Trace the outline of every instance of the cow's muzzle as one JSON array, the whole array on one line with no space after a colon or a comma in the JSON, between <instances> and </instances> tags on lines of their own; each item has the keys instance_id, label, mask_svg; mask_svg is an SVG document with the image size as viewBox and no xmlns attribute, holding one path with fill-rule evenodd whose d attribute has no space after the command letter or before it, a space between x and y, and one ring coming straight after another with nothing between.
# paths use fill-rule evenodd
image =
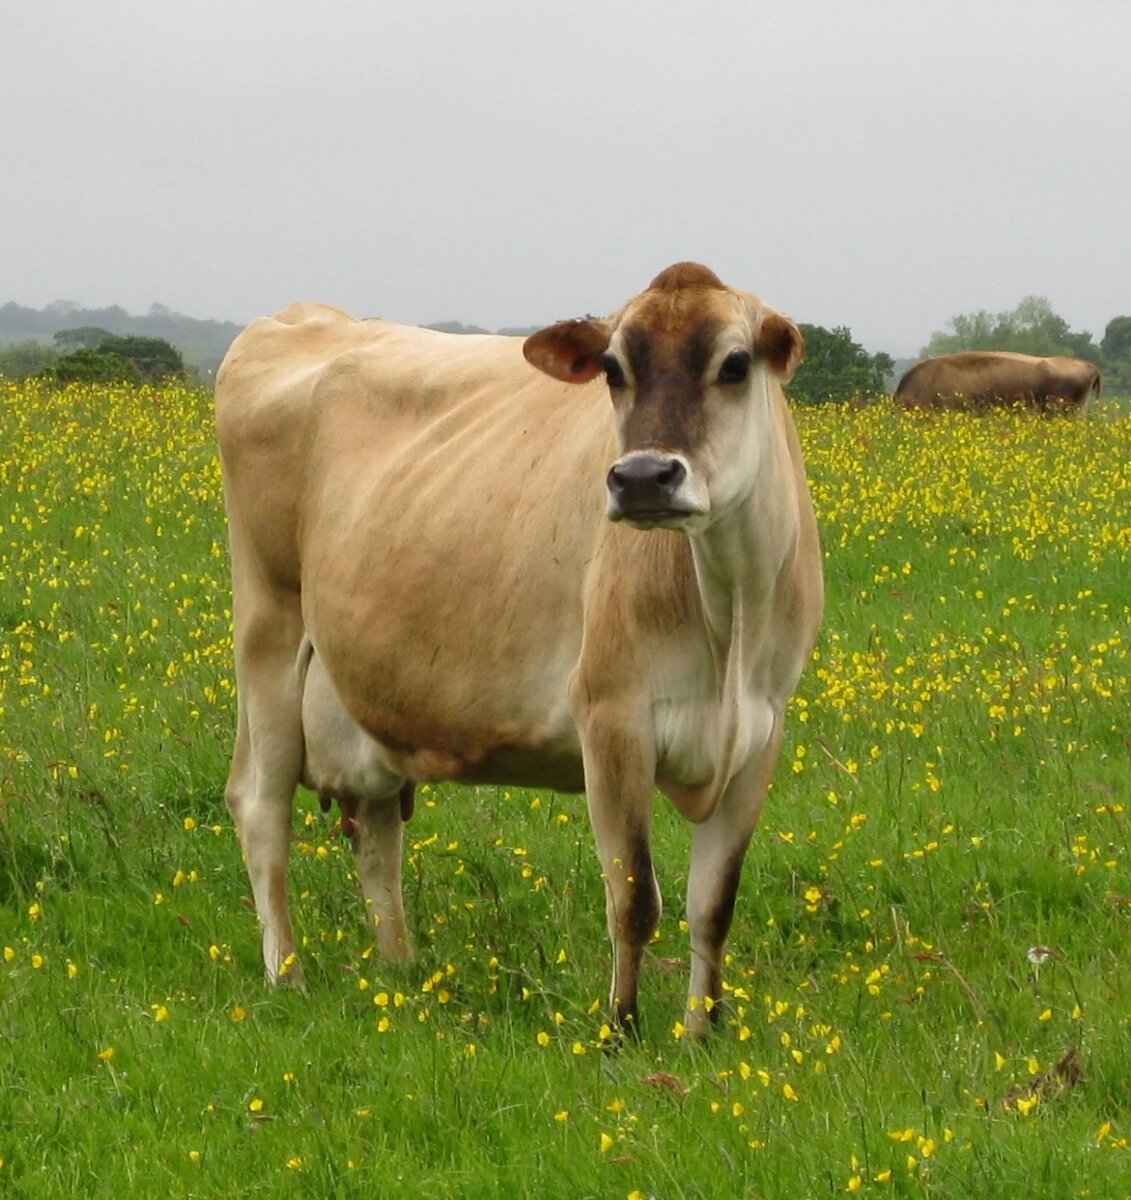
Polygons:
<instances>
[{"instance_id":1,"label":"cow's muzzle","mask_svg":"<svg viewBox=\"0 0 1131 1200\"><path fill-rule=\"evenodd\" d=\"M608 472L607 481L608 500L607 515L612 521L626 520L635 525L647 527L676 524L697 512L697 506L690 504L687 494L688 473L686 465L679 457L651 452L633 452L619 459Z\"/></svg>"}]
</instances>

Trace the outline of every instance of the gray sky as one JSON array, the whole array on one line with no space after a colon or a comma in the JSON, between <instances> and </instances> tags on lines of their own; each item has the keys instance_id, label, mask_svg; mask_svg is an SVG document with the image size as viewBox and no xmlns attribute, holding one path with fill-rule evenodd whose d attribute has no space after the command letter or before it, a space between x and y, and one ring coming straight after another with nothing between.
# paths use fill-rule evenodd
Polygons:
<instances>
[{"instance_id":1,"label":"gray sky","mask_svg":"<svg viewBox=\"0 0 1131 1200\"><path fill-rule=\"evenodd\" d=\"M0 29L5 51L0 80L0 298L38 307L58 297L143 312L156 300L191 315L245 321L298 299L321 299L357 313L422 323L452 318L489 327L536 324L616 307L673 260L696 259L802 322L848 326L868 349L912 354L957 312L1010 309L1026 294L1044 294L1071 325L1100 337L1111 316L1131 313L1131 4L1126 0L775 0L504 2L201 0L177 5L146 0L4 0Z\"/></svg>"}]
</instances>

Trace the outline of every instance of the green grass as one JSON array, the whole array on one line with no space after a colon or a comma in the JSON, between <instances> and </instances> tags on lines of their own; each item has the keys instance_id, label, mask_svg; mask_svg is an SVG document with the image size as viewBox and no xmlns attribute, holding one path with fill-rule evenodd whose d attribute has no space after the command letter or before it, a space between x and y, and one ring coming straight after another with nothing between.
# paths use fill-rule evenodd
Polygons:
<instances>
[{"instance_id":1,"label":"green grass","mask_svg":"<svg viewBox=\"0 0 1131 1200\"><path fill-rule=\"evenodd\" d=\"M826 553L828 607L821 641L794 703L783 759L746 865L730 947L727 1006L718 1034L702 1048L677 1035L687 977L681 923L688 830L666 805L657 805L656 857L666 911L642 981L643 1040L610 1052L601 1007L608 969L601 886L581 798L500 788L435 787L419 795L406 846L406 904L419 960L392 968L371 956L347 846L309 795L296 808L291 890L311 995L266 988L240 852L221 798L234 716L223 517L206 394L179 390L0 388L0 1123L0 1196L679 1197L1131 1197L1130 789L1131 421L1106 403L1086 422L906 416L888 408L799 412Z\"/></svg>"}]
</instances>

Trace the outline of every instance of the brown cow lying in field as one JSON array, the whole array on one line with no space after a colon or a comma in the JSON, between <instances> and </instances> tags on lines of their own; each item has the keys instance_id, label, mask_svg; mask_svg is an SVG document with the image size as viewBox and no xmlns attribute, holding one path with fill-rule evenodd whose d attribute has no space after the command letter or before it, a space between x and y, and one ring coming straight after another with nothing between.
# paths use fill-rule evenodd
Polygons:
<instances>
[{"instance_id":1,"label":"brown cow lying in field","mask_svg":"<svg viewBox=\"0 0 1131 1200\"><path fill-rule=\"evenodd\" d=\"M970 351L927 359L910 368L902 377L894 395L895 400L906 407L983 410L995 406L1021 405L1040 412L1078 414L1084 412L1091 394L1099 394L1101 379L1098 367L1083 360L1059 357L1042 358L1009 352Z\"/></svg>"},{"instance_id":2,"label":"brown cow lying in field","mask_svg":"<svg viewBox=\"0 0 1131 1200\"><path fill-rule=\"evenodd\" d=\"M797 327L750 293L730 289L703 266L678 263L608 318L564 321L528 337L460 336L353 318L323 305L299 305L253 323L234 342L217 377L216 413L231 545L238 729L226 794L240 837L262 930L266 971L302 985L285 883L293 793L301 779L342 805L379 946L393 958L411 954L400 898L400 822L410 809L413 780L487 781L585 792L605 885L613 964L609 1001L621 1023L636 1020L639 965L661 911L649 844L653 790L658 787L694 826L688 892L691 968L686 1026L700 1036L722 991L721 966L743 860L780 747L786 703L811 652L822 608L821 557L799 443L781 388L802 357Z\"/></svg>"}]
</instances>

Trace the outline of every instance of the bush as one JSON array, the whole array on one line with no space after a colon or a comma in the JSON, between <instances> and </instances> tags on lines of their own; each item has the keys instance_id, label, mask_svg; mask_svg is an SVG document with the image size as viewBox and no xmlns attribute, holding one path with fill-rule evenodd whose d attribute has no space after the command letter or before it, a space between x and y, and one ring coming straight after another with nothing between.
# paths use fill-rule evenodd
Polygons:
<instances>
[{"instance_id":1,"label":"bush","mask_svg":"<svg viewBox=\"0 0 1131 1200\"><path fill-rule=\"evenodd\" d=\"M184 378L185 370L181 352L163 339L133 336L122 337L96 330L63 331L56 339L66 345L68 334L83 335L76 339L84 343L41 372L42 376L64 383L75 382L153 381L172 378Z\"/></svg>"},{"instance_id":2,"label":"bush","mask_svg":"<svg viewBox=\"0 0 1131 1200\"><path fill-rule=\"evenodd\" d=\"M850 401L861 397L876 396L886 391L886 377L894 365L891 357L883 353L871 355L852 339L851 331L846 327L831 329L801 323L800 328L805 341L805 356L789 388L789 395L793 400L807 404Z\"/></svg>"}]
</instances>

